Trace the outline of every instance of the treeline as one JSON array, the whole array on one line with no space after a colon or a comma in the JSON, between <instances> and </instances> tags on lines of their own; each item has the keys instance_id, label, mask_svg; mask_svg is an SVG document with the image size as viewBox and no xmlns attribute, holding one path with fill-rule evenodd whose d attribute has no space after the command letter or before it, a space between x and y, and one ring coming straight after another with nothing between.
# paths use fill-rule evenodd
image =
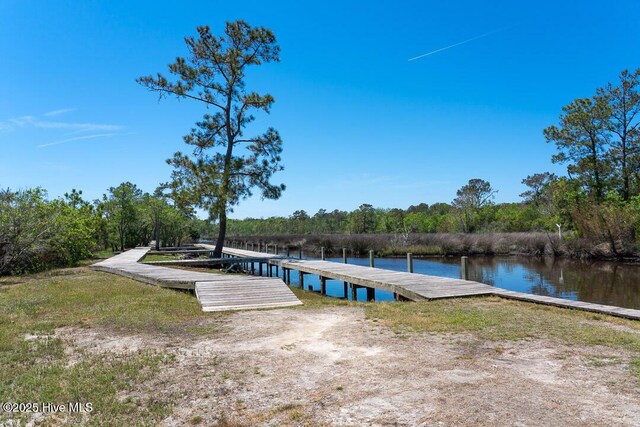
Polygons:
<instances>
[{"instance_id":1,"label":"treeline","mask_svg":"<svg viewBox=\"0 0 640 427\"><path fill-rule=\"evenodd\" d=\"M48 199L46 191L40 188L13 191L9 189L0 191L0 275L41 271L51 267L76 265L79 261L91 257L93 252L105 249L116 251L139 245L147 245L154 239L158 245L178 245L187 240L198 240L203 221L198 220L189 209L179 208L160 188L153 194L145 193L132 183L126 182L116 187L109 188L102 198L91 202L83 199L81 191L73 190L60 198Z\"/></svg>"},{"instance_id":2,"label":"treeline","mask_svg":"<svg viewBox=\"0 0 640 427\"><path fill-rule=\"evenodd\" d=\"M494 233L527 232L558 233L560 237L591 242L594 252L618 257L636 254L640 212L640 69L634 72L622 71L617 84L609 84L596 90L592 97L577 99L562 109L558 124L544 129L544 135L547 143L554 143L558 151L552 158L553 163L567 164L567 177L560 177L548 172L532 174L521 180L527 189L521 194L522 202L494 204L495 189L484 179L472 179L457 191L456 196L450 203L421 204L404 209L380 209L366 203L351 212L337 210L329 211L322 209L312 215L300 209L287 217L255 218L230 221L228 234L238 236L256 236L298 234L353 234L388 233L407 236L413 233Z\"/></svg>"}]
</instances>

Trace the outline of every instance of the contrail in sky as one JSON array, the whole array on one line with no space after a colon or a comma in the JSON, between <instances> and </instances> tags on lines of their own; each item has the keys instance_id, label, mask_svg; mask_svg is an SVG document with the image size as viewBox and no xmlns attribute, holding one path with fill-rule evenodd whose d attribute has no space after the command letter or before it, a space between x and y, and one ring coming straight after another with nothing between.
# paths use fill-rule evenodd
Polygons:
<instances>
[{"instance_id":1,"label":"contrail in sky","mask_svg":"<svg viewBox=\"0 0 640 427\"><path fill-rule=\"evenodd\" d=\"M435 50L429 52L412 58L408 59L408 61L412 61L438 53L470 42L480 39L504 30L511 27L503 28L485 33L463 41L454 44Z\"/></svg>"},{"instance_id":2,"label":"contrail in sky","mask_svg":"<svg viewBox=\"0 0 640 427\"><path fill-rule=\"evenodd\" d=\"M42 148L57 145L62 144L73 141L81 140L98 138L111 137L117 135L116 133L107 133L105 134L98 134L76 137L70 138L59 141L43 144L37 146L38 148Z\"/></svg>"}]
</instances>

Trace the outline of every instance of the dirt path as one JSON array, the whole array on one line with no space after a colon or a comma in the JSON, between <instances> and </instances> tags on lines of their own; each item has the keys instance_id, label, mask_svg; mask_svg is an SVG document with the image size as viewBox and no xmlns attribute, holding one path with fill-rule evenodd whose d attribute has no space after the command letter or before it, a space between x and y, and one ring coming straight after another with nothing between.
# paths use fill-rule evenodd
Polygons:
<instances>
[{"instance_id":1,"label":"dirt path","mask_svg":"<svg viewBox=\"0 0 640 427\"><path fill-rule=\"evenodd\" d=\"M60 331L71 354L79 350L123 352L144 348L152 348L175 354L175 358L152 382L140 385L136 393L142 398L152 396L175 403L173 414L163 422L165 426L200 425L361 425L406 426L423 425L560 426L640 426L640 398L637 381L619 360L627 355L605 348L570 347L542 341L482 342L470 335L426 334L399 335L365 318L361 308L336 307L313 310L281 310L240 312L218 320L226 331L210 339L188 339L135 336L123 337L96 330Z\"/></svg>"}]
</instances>

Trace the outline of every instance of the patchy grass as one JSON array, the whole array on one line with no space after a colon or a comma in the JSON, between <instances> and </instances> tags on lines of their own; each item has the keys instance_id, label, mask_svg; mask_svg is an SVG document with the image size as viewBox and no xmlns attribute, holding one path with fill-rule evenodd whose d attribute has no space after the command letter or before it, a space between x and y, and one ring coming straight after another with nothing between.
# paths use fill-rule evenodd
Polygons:
<instances>
[{"instance_id":1,"label":"patchy grass","mask_svg":"<svg viewBox=\"0 0 640 427\"><path fill-rule=\"evenodd\" d=\"M412 333L468 333L480 341L506 341L537 339L578 346L601 346L628 351L640 355L640 322L586 312L502 299L495 297L442 300L423 303L387 303L365 304L366 317L375 322L379 322L389 327L402 338L409 338ZM620 364L627 364L640 382L640 357L632 358L621 358L594 354L586 363L594 368Z\"/></svg>"},{"instance_id":2,"label":"patchy grass","mask_svg":"<svg viewBox=\"0 0 640 427\"><path fill-rule=\"evenodd\" d=\"M640 379L640 358L636 358L632 360L630 364L630 367L637 377Z\"/></svg>"},{"instance_id":3,"label":"patchy grass","mask_svg":"<svg viewBox=\"0 0 640 427\"><path fill-rule=\"evenodd\" d=\"M199 320L218 317L203 314L196 299L185 293L158 288L113 275L80 268L50 271L36 275L21 277L19 283L11 282L12 278L0 279L0 299L0 395L3 401L64 403L69 402L93 403L93 411L90 416L79 414L66 421L82 422L87 425L155 425L171 412L171 401L124 399L120 398L156 374L162 365L171 362L172 358L164 352L140 351L128 354L97 354L82 353L76 364L71 362L64 350L62 340L54 335L55 330L62 327L89 328L98 327L118 330L122 333L173 334L216 333L215 327ZM27 422L29 414L25 414L20 420Z\"/></svg>"},{"instance_id":4,"label":"patchy grass","mask_svg":"<svg viewBox=\"0 0 640 427\"><path fill-rule=\"evenodd\" d=\"M367 304L366 315L370 319L379 321L400 333L409 332L458 333L470 332L482 339L495 341L502 340L547 339L569 344L600 345L640 352L640 322L621 319L605 316L598 316L599 320L591 313L489 297L432 301L427 303L407 303L399 304L389 303ZM623 328L614 328L612 324L619 325Z\"/></svg>"},{"instance_id":5,"label":"patchy grass","mask_svg":"<svg viewBox=\"0 0 640 427\"><path fill-rule=\"evenodd\" d=\"M355 302L348 300L331 297L323 296L317 293L306 290L302 290L296 286L289 286L292 292L302 301L304 305L295 307L298 309L313 309L331 306L365 306L367 303L359 302Z\"/></svg>"},{"instance_id":6,"label":"patchy grass","mask_svg":"<svg viewBox=\"0 0 640 427\"><path fill-rule=\"evenodd\" d=\"M184 259L184 258L178 255L166 254L167 255L161 254L147 254L142 260L142 262L149 261L167 261L180 260Z\"/></svg>"},{"instance_id":7,"label":"patchy grass","mask_svg":"<svg viewBox=\"0 0 640 427\"><path fill-rule=\"evenodd\" d=\"M356 302L327 297L295 287L289 287L304 304L296 309L314 309L334 306L344 306L363 307L368 319L382 324L390 328L400 336L405 338L412 333L470 333L481 340L493 341L508 340L544 339L569 344L597 346L598 345L640 353L640 322L577 310L572 310L504 299L496 297L482 297L439 300L428 302L410 302L400 303L386 302L374 303ZM594 358L591 363L594 367L622 363L619 359ZM640 357L635 371L640 379Z\"/></svg>"},{"instance_id":8,"label":"patchy grass","mask_svg":"<svg viewBox=\"0 0 640 427\"><path fill-rule=\"evenodd\" d=\"M106 259L111 257L114 256L114 252L110 249L101 249L103 250L96 251L92 253L93 258L96 259Z\"/></svg>"},{"instance_id":9,"label":"patchy grass","mask_svg":"<svg viewBox=\"0 0 640 427\"><path fill-rule=\"evenodd\" d=\"M119 276L85 269L66 269L25 278L22 286L0 287L0 319L13 323L27 329L39 331L51 331L56 328L66 326L79 326L83 327L106 326L130 332L189 332L199 319L213 317L203 313L197 300L191 294L152 286Z\"/></svg>"}]
</instances>

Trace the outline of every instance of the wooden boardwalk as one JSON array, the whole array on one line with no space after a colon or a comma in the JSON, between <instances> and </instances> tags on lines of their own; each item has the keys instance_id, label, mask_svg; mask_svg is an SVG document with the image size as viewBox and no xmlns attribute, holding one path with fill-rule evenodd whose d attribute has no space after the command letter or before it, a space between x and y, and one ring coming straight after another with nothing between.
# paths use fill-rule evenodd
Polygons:
<instances>
[{"instance_id":1,"label":"wooden boardwalk","mask_svg":"<svg viewBox=\"0 0 640 427\"><path fill-rule=\"evenodd\" d=\"M471 296L492 295L504 298L560 307L587 311L636 320L640 320L640 310L619 307L564 299L512 291L472 281L393 271L376 268L318 260L302 260L283 257L275 257L269 254L233 248L224 248L223 253L233 256L252 258L271 256L270 264L278 266L283 269L283 277L287 277L291 270L296 270L302 274L311 274L318 275L321 279L321 283L327 279L337 280L372 289L379 289L391 292L400 297L413 301L425 301L437 299ZM201 245L211 249L211 245Z\"/></svg>"},{"instance_id":2,"label":"wooden boardwalk","mask_svg":"<svg viewBox=\"0 0 640 427\"><path fill-rule=\"evenodd\" d=\"M207 312L217 311L282 307L303 305L282 280L277 278L222 274L189 271L139 263L150 249L145 247L130 250L95 264L91 268L95 270L113 273L147 283L163 287L194 290L203 310Z\"/></svg>"}]
</instances>

